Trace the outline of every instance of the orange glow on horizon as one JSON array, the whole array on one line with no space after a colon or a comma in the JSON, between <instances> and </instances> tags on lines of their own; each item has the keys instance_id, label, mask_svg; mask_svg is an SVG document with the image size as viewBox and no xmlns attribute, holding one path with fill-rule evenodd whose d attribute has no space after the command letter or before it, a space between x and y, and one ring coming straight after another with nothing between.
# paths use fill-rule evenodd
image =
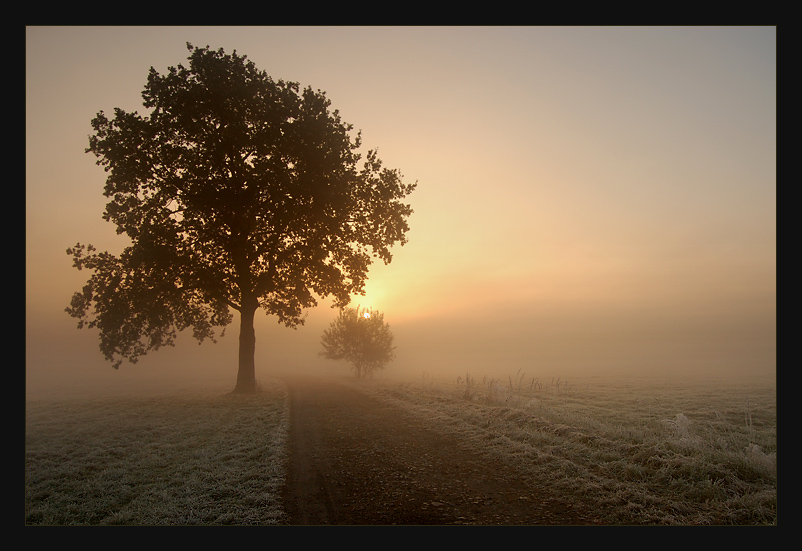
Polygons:
<instances>
[{"instance_id":1,"label":"orange glow on horizon","mask_svg":"<svg viewBox=\"0 0 802 551\"><path fill-rule=\"evenodd\" d=\"M185 42L236 50L272 76L324 90L343 120L360 129L364 148L378 148L383 164L419 186L407 199L412 208L407 245L393 248L391 264L373 263L362 295L353 295L350 305L382 313L398 336L399 363L563 365L627 362L631 365L697 361L702 363L776 368L776 31L770 27L414 27L270 27L30 27L26 27L26 335L29 370L55 369L60 361L73 365L104 365L92 333L78 330L63 310L89 276L73 268L65 250L79 241L118 254L126 243L103 218L105 173L85 151L92 117L100 110L143 111L141 94L150 66L161 72L186 60ZM338 314L330 297L309 311L309 323L295 332L276 323L276 318L258 314L257 357L266 365L302 366L316 362L319 334ZM203 344L210 365L235 365L237 324L235 319L221 345ZM144 363L157 366L198 349L189 335L184 348L150 354ZM320 45L325 44L331 63L321 63ZM364 52L358 61L349 52Z\"/></svg>"}]
</instances>

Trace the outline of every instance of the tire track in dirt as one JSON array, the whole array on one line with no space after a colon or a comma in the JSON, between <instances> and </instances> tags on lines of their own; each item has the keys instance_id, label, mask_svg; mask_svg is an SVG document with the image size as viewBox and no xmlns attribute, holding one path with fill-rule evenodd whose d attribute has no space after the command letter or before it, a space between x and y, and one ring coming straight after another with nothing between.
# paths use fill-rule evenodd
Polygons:
<instances>
[{"instance_id":1,"label":"tire track in dirt","mask_svg":"<svg viewBox=\"0 0 802 551\"><path fill-rule=\"evenodd\" d=\"M478 452L465 451L454 438L438 434L407 412L333 381L322 378L287 377L290 400L290 461L283 498L289 525L390 525L469 524L492 525L560 525L587 524L579 513L557 496L547 494L534 484L527 484L513 468Z\"/></svg>"}]
</instances>

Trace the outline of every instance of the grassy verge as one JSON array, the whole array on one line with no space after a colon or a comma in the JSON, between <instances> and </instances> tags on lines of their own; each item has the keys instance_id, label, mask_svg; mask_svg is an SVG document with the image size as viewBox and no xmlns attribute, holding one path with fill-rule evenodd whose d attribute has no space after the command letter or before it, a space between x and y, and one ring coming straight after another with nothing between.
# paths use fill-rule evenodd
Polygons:
<instances>
[{"instance_id":1,"label":"grassy verge","mask_svg":"<svg viewBox=\"0 0 802 551\"><path fill-rule=\"evenodd\" d=\"M560 379L544 381L511 376L505 381L483 378L477 381L469 374L454 381L379 382L357 385L366 392L399 405L429 421L433 428L462 436L464 441L517 466L524 484L546 485L563 496L574 496L577 506L590 507L600 521L608 524L697 525L771 525L777 522L776 417L776 389L770 385L668 383L656 384L592 384L574 386Z\"/></svg>"},{"instance_id":2,"label":"grassy verge","mask_svg":"<svg viewBox=\"0 0 802 551\"><path fill-rule=\"evenodd\" d=\"M284 481L288 413L285 388L279 382L267 382L257 395L231 395L222 390L172 396L48 401L29 400L26 405L25 466L25 523L44 525L104 525L276 524L282 521L281 487Z\"/></svg>"}]
</instances>

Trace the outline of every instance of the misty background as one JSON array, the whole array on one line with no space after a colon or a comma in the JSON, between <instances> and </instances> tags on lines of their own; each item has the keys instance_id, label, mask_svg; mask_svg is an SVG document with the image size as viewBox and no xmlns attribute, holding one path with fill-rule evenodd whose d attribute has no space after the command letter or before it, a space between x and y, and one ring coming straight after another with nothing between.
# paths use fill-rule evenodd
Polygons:
<instances>
[{"instance_id":1,"label":"misty background","mask_svg":"<svg viewBox=\"0 0 802 551\"><path fill-rule=\"evenodd\" d=\"M352 302L381 310L395 335L397 358L379 375L506 376L520 370L537 377L699 376L704 375L774 377L776 368L776 28L767 27L158 27L26 27L26 384L29 392L93 387L123 391L141 385L168 388L218 381L234 385L237 367L238 317L217 344L199 344L182 334L175 348L163 349L115 371L99 352L97 332L79 329L63 309L91 275L73 268L65 250L79 241L118 254L127 243L103 217L105 173L85 151L94 114L117 107L146 114L140 95L151 66L161 73L187 61L186 43L244 54L270 76L323 90L344 120L362 132L365 149L377 147L386 167L400 169L406 181L417 181L407 246L395 248L392 264L373 266L364 296ZM299 330L288 329L260 311L256 320L257 378L289 371L348 375L350 365L320 359L320 334L337 315L323 300Z\"/></svg>"}]
</instances>

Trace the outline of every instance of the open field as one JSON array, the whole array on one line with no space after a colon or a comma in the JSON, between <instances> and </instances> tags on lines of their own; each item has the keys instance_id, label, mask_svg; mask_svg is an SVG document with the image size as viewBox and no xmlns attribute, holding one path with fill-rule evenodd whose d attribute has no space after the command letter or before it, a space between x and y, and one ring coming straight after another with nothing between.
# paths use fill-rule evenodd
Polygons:
<instances>
[{"instance_id":1,"label":"open field","mask_svg":"<svg viewBox=\"0 0 802 551\"><path fill-rule=\"evenodd\" d=\"M595 505L599 521L606 524L715 525L769 525L777 523L777 438L776 387L771 383L725 381L586 381L541 380L517 372L500 381L466 374L455 380L401 380L379 379L345 384L420 417L434 430L459 437L469 448L478 449L515 466L523 481L549 486L569 498ZM263 380L263 392L253 396L228 395L226 387L168 395L78 399L28 399L26 406L25 483L25 524L281 524L285 519L281 498L287 459L288 403L285 387L279 379Z\"/></svg>"},{"instance_id":2,"label":"open field","mask_svg":"<svg viewBox=\"0 0 802 551\"><path fill-rule=\"evenodd\" d=\"M705 381L598 382L574 385L558 378L543 381L518 373L503 380L477 379L468 374L454 381L428 380L365 385L365 389L427 419L440 430L462 436L467 441L516 465L526 479L558 489L564 495L596 504L600 521L610 524L711 525L769 525L777 523L777 436L776 389L773 382Z\"/></svg>"},{"instance_id":3,"label":"open field","mask_svg":"<svg viewBox=\"0 0 802 551\"><path fill-rule=\"evenodd\" d=\"M276 524L282 520L283 510L279 495L284 479L288 411L285 390L280 381L263 384L263 392L255 395L229 395L228 388L174 395L33 401L29 400L26 407L25 518L26 524L93 524L180 525L207 524Z\"/></svg>"}]
</instances>

